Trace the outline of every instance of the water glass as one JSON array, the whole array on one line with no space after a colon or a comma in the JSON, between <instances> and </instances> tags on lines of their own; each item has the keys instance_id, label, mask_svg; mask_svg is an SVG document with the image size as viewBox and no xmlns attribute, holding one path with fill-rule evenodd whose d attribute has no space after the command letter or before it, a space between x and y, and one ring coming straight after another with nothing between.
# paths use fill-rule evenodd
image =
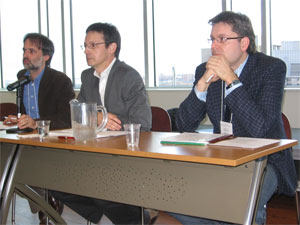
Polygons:
<instances>
[{"instance_id":1,"label":"water glass","mask_svg":"<svg viewBox=\"0 0 300 225\"><path fill-rule=\"evenodd\" d=\"M40 140L41 142L45 137L46 139L49 135L49 130L51 121L49 120L40 120L35 122L37 123L37 128Z\"/></svg>"},{"instance_id":2,"label":"water glass","mask_svg":"<svg viewBox=\"0 0 300 225\"><path fill-rule=\"evenodd\" d=\"M124 124L124 128L126 135L126 140L127 146L131 148L134 147L138 147L139 143L140 130L141 124Z\"/></svg>"}]
</instances>

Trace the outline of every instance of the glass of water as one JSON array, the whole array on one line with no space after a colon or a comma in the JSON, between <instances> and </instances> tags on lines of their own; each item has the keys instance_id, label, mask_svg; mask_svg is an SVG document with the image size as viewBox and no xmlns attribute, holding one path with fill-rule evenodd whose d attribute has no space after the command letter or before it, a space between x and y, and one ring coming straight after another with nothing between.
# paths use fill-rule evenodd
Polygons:
<instances>
[{"instance_id":1,"label":"glass of water","mask_svg":"<svg viewBox=\"0 0 300 225\"><path fill-rule=\"evenodd\" d=\"M127 145L129 148L138 147L139 143L139 139L140 133L141 124L124 124L124 128L126 135L126 139Z\"/></svg>"},{"instance_id":2,"label":"glass of water","mask_svg":"<svg viewBox=\"0 0 300 225\"><path fill-rule=\"evenodd\" d=\"M45 137L46 139L49 135L49 130L51 121L49 120L40 120L35 122L37 122L37 128L40 140L41 142Z\"/></svg>"}]
</instances>

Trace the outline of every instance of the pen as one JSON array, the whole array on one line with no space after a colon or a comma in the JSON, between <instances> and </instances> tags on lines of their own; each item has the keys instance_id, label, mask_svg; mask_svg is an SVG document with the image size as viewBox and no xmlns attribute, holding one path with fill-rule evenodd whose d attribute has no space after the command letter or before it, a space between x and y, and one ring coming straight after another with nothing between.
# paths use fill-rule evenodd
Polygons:
<instances>
[{"instance_id":1,"label":"pen","mask_svg":"<svg viewBox=\"0 0 300 225\"><path fill-rule=\"evenodd\" d=\"M202 146L206 146L206 143L194 142L190 142L186 141L188 142L184 142L178 141L179 142L173 141L162 141L159 143L163 144L176 145L191 145Z\"/></svg>"},{"instance_id":2,"label":"pen","mask_svg":"<svg viewBox=\"0 0 300 225\"><path fill-rule=\"evenodd\" d=\"M75 138L71 136L58 136L58 139L73 140L75 140Z\"/></svg>"},{"instance_id":3,"label":"pen","mask_svg":"<svg viewBox=\"0 0 300 225\"><path fill-rule=\"evenodd\" d=\"M7 121L3 124L8 125L13 125L17 123L17 118L13 117L9 119L11 120L9 121ZM3 117L5 121L6 120L9 118L6 116Z\"/></svg>"},{"instance_id":4,"label":"pen","mask_svg":"<svg viewBox=\"0 0 300 225\"><path fill-rule=\"evenodd\" d=\"M224 135L220 137L209 140L208 139L208 143L210 143L210 144L225 140L232 138L234 136L231 134L227 134L229 135Z\"/></svg>"},{"instance_id":5,"label":"pen","mask_svg":"<svg viewBox=\"0 0 300 225\"><path fill-rule=\"evenodd\" d=\"M206 80L206 83L209 83L214 76L214 74L209 75L211 76Z\"/></svg>"},{"instance_id":6,"label":"pen","mask_svg":"<svg viewBox=\"0 0 300 225\"><path fill-rule=\"evenodd\" d=\"M17 120L17 118L13 117L12 116L11 120ZM9 118L6 116L4 116L5 121L7 119Z\"/></svg>"}]
</instances>

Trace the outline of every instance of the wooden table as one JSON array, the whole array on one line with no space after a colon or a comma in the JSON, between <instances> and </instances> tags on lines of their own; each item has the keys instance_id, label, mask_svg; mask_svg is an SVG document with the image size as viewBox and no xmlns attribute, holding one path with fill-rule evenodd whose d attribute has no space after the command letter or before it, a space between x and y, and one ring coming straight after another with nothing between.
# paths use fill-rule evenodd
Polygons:
<instances>
[{"instance_id":1,"label":"wooden table","mask_svg":"<svg viewBox=\"0 0 300 225\"><path fill-rule=\"evenodd\" d=\"M166 145L161 145L160 140L175 133L151 132L145 132L141 133L139 149L127 149L125 136L114 137L91 140L85 143L79 143L72 140L61 140L53 137L41 142L36 138L20 138L14 134L7 134L2 130L0 134L1 154L1 201L0 224L5 224L11 199L14 191L32 201L49 215L54 223L61 224L66 223L57 213L27 186L32 186L61 191L102 199L167 211L243 224L251 224L254 215L261 179L266 163L266 156L298 144L296 140L282 140L274 146L258 150L204 146Z\"/></svg>"}]
</instances>

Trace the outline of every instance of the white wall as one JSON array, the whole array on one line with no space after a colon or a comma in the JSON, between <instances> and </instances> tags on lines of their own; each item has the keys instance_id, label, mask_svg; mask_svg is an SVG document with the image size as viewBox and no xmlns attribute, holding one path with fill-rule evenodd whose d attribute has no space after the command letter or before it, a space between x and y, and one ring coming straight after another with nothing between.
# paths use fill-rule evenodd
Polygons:
<instances>
[{"instance_id":1,"label":"white wall","mask_svg":"<svg viewBox=\"0 0 300 225\"><path fill-rule=\"evenodd\" d=\"M189 94L190 90L182 89L172 89L164 90L152 89L148 89L148 93L151 106L159 106L165 109L169 109L174 107L178 107L179 105L186 97ZM300 128L300 89L288 89L284 91L283 107L282 111L286 114L289 119L292 128ZM0 102L16 102L16 92L0 91ZM209 123L209 121L205 121L205 124Z\"/></svg>"}]
</instances>

